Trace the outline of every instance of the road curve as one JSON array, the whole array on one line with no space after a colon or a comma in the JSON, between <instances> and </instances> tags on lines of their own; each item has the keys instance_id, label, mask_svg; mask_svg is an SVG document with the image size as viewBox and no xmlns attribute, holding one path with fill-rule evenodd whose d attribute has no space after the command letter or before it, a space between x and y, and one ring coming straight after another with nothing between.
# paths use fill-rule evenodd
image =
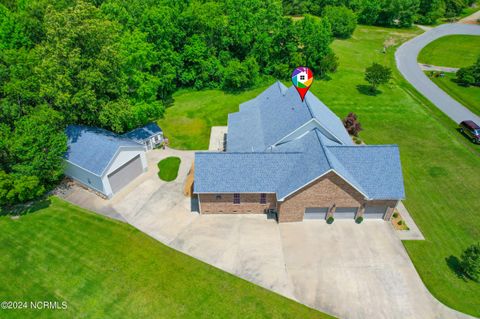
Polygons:
<instances>
[{"instance_id":1,"label":"road curve","mask_svg":"<svg viewBox=\"0 0 480 319\"><path fill-rule=\"evenodd\" d=\"M421 69L417 62L417 58L420 51L431 42L444 36L451 35L475 35L480 36L480 25L454 24L443 24L424 33L401 45L397 50L395 54L397 67L404 77L408 81L420 92L455 122L459 123L464 120L472 120L480 125L480 117L476 115L451 97L430 80Z\"/></svg>"}]
</instances>

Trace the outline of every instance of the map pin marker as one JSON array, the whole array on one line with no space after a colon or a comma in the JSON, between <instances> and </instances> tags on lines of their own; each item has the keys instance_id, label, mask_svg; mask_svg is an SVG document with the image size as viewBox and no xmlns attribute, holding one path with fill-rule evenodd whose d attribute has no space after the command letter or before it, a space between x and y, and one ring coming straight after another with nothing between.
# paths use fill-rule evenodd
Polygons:
<instances>
[{"instance_id":1,"label":"map pin marker","mask_svg":"<svg viewBox=\"0 0 480 319\"><path fill-rule=\"evenodd\" d=\"M295 87L301 98L302 102L304 101L305 96L313 82L313 72L307 67L298 67L293 71L292 76L292 82Z\"/></svg>"}]
</instances>

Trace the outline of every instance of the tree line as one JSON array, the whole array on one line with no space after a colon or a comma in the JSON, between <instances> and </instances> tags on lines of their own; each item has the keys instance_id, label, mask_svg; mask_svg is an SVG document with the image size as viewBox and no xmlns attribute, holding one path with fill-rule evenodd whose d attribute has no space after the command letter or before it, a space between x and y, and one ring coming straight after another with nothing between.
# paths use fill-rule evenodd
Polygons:
<instances>
[{"instance_id":1,"label":"tree line","mask_svg":"<svg viewBox=\"0 0 480 319\"><path fill-rule=\"evenodd\" d=\"M348 8L357 15L359 23L373 25L406 27L410 26L414 23L427 24L434 24L441 18L453 18L460 15L463 9L474 4L476 0L283 0L285 14L290 15L299 15L307 13L320 16L324 13L326 7L331 6L340 6Z\"/></svg>"},{"instance_id":2,"label":"tree line","mask_svg":"<svg viewBox=\"0 0 480 319\"><path fill-rule=\"evenodd\" d=\"M337 68L337 60L331 48L334 13L330 19L310 16L297 20L285 15L282 1L239 0L209 1L137 0L1 0L0 8L0 205L8 205L32 199L55 185L62 176L62 157L66 151L66 138L62 130L68 124L81 124L102 127L118 133L122 133L161 117L173 92L180 88L221 88L227 90L239 90L252 86L264 77L286 79L297 65L308 65L319 77ZM351 25L344 25L337 21L336 34L353 32Z\"/></svg>"}]
</instances>

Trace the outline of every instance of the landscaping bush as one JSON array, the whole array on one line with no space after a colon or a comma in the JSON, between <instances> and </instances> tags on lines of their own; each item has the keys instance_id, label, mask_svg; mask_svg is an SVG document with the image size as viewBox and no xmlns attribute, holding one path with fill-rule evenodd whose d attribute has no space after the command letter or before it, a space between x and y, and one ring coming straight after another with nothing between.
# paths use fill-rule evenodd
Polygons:
<instances>
[{"instance_id":1,"label":"landscaping bush","mask_svg":"<svg viewBox=\"0 0 480 319\"><path fill-rule=\"evenodd\" d=\"M332 224L334 221L334 217L333 216L329 216L327 219L327 224Z\"/></svg>"},{"instance_id":2,"label":"landscaping bush","mask_svg":"<svg viewBox=\"0 0 480 319\"><path fill-rule=\"evenodd\" d=\"M177 178L179 167L181 162L180 158L176 157L169 157L162 160L158 163L158 166L159 170L158 175L161 180L169 182L174 180Z\"/></svg>"},{"instance_id":3,"label":"landscaping bush","mask_svg":"<svg viewBox=\"0 0 480 319\"><path fill-rule=\"evenodd\" d=\"M332 32L335 37L344 38L349 38L353 33L356 27L357 23L357 19L353 11L349 9L344 6L327 6L324 10L322 16L326 18L330 24Z\"/></svg>"},{"instance_id":4,"label":"landscaping bush","mask_svg":"<svg viewBox=\"0 0 480 319\"><path fill-rule=\"evenodd\" d=\"M404 221L402 220L400 220L396 223L400 226L402 226L404 223Z\"/></svg>"},{"instance_id":5,"label":"landscaping bush","mask_svg":"<svg viewBox=\"0 0 480 319\"><path fill-rule=\"evenodd\" d=\"M344 126L350 135L356 136L357 138L359 133L362 129L361 125L357 118L356 114L352 112L351 111L343 121Z\"/></svg>"},{"instance_id":6,"label":"landscaping bush","mask_svg":"<svg viewBox=\"0 0 480 319\"><path fill-rule=\"evenodd\" d=\"M479 57L474 65L468 67L462 68L459 69L456 73L457 81L461 84L468 86L472 85L475 86L480 86L480 55Z\"/></svg>"},{"instance_id":7,"label":"landscaping bush","mask_svg":"<svg viewBox=\"0 0 480 319\"><path fill-rule=\"evenodd\" d=\"M479 243L473 244L464 251L461 257L461 268L464 274L464 275L477 282L480 282L480 241Z\"/></svg>"},{"instance_id":8,"label":"landscaping bush","mask_svg":"<svg viewBox=\"0 0 480 319\"><path fill-rule=\"evenodd\" d=\"M398 212L394 212L396 213L393 213L393 218L397 218L399 216Z\"/></svg>"},{"instance_id":9,"label":"landscaping bush","mask_svg":"<svg viewBox=\"0 0 480 319\"><path fill-rule=\"evenodd\" d=\"M355 222L358 224L362 223L363 222L363 218L364 217L360 216L356 218Z\"/></svg>"}]
</instances>

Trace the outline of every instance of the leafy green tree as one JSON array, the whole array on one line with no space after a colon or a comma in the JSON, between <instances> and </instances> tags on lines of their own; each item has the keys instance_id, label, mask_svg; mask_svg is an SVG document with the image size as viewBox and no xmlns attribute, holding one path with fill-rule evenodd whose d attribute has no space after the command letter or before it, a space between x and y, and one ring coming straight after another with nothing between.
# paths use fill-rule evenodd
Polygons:
<instances>
[{"instance_id":1,"label":"leafy green tree","mask_svg":"<svg viewBox=\"0 0 480 319\"><path fill-rule=\"evenodd\" d=\"M321 19L307 15L304 19L298 22L298 26L300 37L302 58L305 65L312 69L313 73L321 73L321 63L323 58L329 54L333 54L331 49L329 46L332 41L332 35L329 23L323 19Z\"/></svg>"},{"instance_id":2,"label":"leafy green tree","mask_svg":"<svg viewBox=\"0 0 480 319\"><path fill-rule=\"evenodd\" d=\"M118 53L119 48L119 27L116 23L103 19L100 11L91 4L79 1L75 5L62 11L58 11L50 7L45 14L45 41L35 49L41 61L36 69L40 84L39 94L42 99L64 114L67 122L78 122L90 125L98 125L98 114L106 102L120 97L128 93L127 89L126 78L121 71L121 58Z\"/></svg>"},{"instance_id":3,"label":"leafy green tree","mask_svg":"<svg viewBox=\"0 0 480 319\"><path fill-rule=\"evenodd\" d=\"M475 281L480 282L480 243L475 243L477 244L473 244L464 251L461 257L461 262L460 264L463 272L466 276Z\"/></svg>"},{"instance_id":4,"label":"leafy green tree","mask_svg":"<svg viewBox=\"0 0 480 319\"><path fill-rule=\"evenodd\" d=\"M433 24L437 22L437 20L445 15L445 0L420 0L418 15L419 14L417 21L423 24Z\"/></svg>"},{"instance_id":5,"label":"leafy green tree","mask_svg":"<svg viewBox=\"0 0 480 319\"><path fill-rule=\"evenodd\" d=\"M3 50L17 48L28 46L30 45L30 39L25 35L25 31L23 25L16 19L15 14L11 12L8 8L1 4L0 5L0 50Z\"/></svg>"},{"instance_id":6,"label":"leafy green tree","mask_svg":"<svg viewBox=\"0 0 480 319\"><path fill-rule=\"evenodd\" d=\"M404 27L408 27L412 25L416 17L420 2L420 0L383 0L382 8L379 14L379 16L376 22L381 25L394 26Z\"/></svg>"},{"instance_id":7,"label":"leafy green tree","mask_svg":"<svg viewBox=\"0 0 480 319\"><path fill-rule=\"evenodd\" d=\"M12 205L21 202L23 202L34 199L40 196L44 193L45 189L39 182L38 178L35 176L26 176L18 174L8 174L1 170L0 171L0 206Z\"/></svg>"},{"instance_id":8,"label":"leafy green tree","mask_svg":"<svg viewBox=\"0 0 480 319\"><path fill-rule=\"evenodd\" d=\"M253 57L248 57L245 61L241 62L237 60L231 60L225 69L223 88L227 90L239 90L247 88L252 86L255 84L259 74L259 69L257 63Z\"/></svg>"},{"instance_id":9,"label":"leafy green tree","mask_svg":"<svg viewBox=\"0 0 480 319\"><path fill-rule=\"evenodd\" d=\"M371 89L374 93L379 85L388 83L391 78L391 73L392 73L390 68L377 63L374 63L366 69L365 74L365 80L371 85Z\"/></svg>"},{"instance_id":10,"label":"leafy green tree","mask_svg":"<svg viewBox=\"0 0 480 319\"><path fill-rule=\"evenodd\" d=\"M59 113L46 106L42 106L37 108L30 114L21 118L15 122L15 128L11 141L10 151L15 163L11 167L12 171L23 176L36 176L42 185L51 185L59 180L63 173L63 156L67 150L66 143L66 137L63 131L64 126L63 116Z\"/></svg>"},{"instance_id":11,"label":"leafy green tree","mask_svg":"<svg viewBox=\"0 0 480 319\"><path fill-rule=\"evenodd\" d=\"M339 65L338 58L333 52L331 52L321 58L319 66L317 72L317 76L321 77L319 78L324 78L327 74L328 73L332 73L336 71Z\"/></svg>"},{"instance_id":12,"label":"leafy green tree","mask_svg":"<svg viewBox=\"0 0 480 319\"><path fill-rule=\"evenodd\" d=\"M324 10L322 16L330 23L332 32L335 37L344 38L350 37L353 33L356 27L357 23L357 19L353 11L343 6L327 6Z\"/></svg>"},{"instance_id":13,"label":"leafy green tree","mask_svg":"<svg viewBox=\"0 0 480 319\"><path fill-rule=\"evenodd\" d=\"M358 11L358 21L363 24L372 25L376 23L378 19L382 7L382 3L381 0L363 0L360 4L357 13Z\"/></svg>"}]
</instances>

